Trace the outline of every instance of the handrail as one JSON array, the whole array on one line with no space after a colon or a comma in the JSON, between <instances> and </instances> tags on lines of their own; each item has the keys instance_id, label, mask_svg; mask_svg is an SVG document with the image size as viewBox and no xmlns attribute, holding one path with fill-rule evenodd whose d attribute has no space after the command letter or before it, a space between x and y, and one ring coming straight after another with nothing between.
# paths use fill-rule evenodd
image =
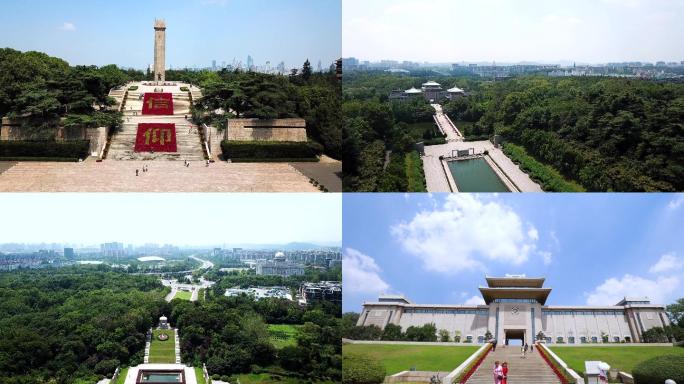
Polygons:
<instances>
[{"instance_id":1,"label":"handrail","mask_svg":"<svg viewBox=\"0 0 684 384\"><path fill-rule=\"evenodd\" d=\"M563 384L573 383L578 384L584 384L584 379L582 378L544 344L536 343L536 344L541 356L559 378ZM569 381L567 376L571 377L573 381ZM565 372L561 372L562 369Z\"/></svg>"},{"instance_id":2,"label":"handrail","mask_svg":"<svg viewBox=\"0 0 684 384\"><path fill-rule=\"evenodd\" d=\"M455 369L442 379L442 383L444 384L465 383L470 376L475 372L489 352L491 351L492 345L491 343L487 343L481 347Z\"/></svg>"}]
</instances>

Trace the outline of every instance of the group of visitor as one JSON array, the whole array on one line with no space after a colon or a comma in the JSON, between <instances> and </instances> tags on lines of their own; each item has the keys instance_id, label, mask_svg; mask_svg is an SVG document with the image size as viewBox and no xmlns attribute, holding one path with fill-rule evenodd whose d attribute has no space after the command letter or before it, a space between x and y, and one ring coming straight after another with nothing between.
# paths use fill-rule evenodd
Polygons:
<instances>
[{"instance_id":1,"label":"group of visitor","mask_svg":"<svg viewBox=\"0 0 684 384\"><path fill-rule=\"evenodd\" d=\"M494 376L494 383L497 384L507 384L508 366L507 362L504 361L501 365L499 361L495 361Z\"/></svg>"},{"instance_id":2,"label":"group of visitor","mask_svg":"<svg viewBox=\"0 0 684 384\"><path fill-rule=\"evenodd\" d=\"M142 172L144 173L148 172L148 167L145 163L142 168ZM139 171L141 170L137 169L135 171L136 176L139 176Z\"/></svg>"}]
</instances>

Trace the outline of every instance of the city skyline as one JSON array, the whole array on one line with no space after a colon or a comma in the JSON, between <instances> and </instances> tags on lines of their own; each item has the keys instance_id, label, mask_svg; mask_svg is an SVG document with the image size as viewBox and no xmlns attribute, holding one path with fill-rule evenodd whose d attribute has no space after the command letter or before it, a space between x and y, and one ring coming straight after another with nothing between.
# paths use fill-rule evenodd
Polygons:
<instances>
[{"instance_id":1,"label":"city skyline","mask_svg":"<svg viewBox=\"0 0 684 384\"><path fill-rule=\"evenodd\" d=\"M0 243L84 243L83 239L88 239L87 243L97 244L115 241L134 244L156 243L165 244L203 245L208 243L219 244L285 244L295 242L341 244L341 196L334 194L313 195L290 193L279 194L277 200L266 194L252 193L246 194L232 193L229 200L218 194L87 194L69 193L53 195L19 193L4 195L3 219L0 223ZM29 212L40 212L42 219L38 220Z\"/></svg>"},{"instance_id":2,"label":"city skyline","mask_svg":"<svg viewBox=\"0 0 684 384\"><path fill-rule=\"evenodd\" d=\"M344 0L342 10L343 57L361 57L373 61L383 59L438 62L493 62L577 62L590 63L643 61L647 62L664 61L681 62L684 58L684 48L677 43L684 35L678 23L684 14L684 3L667 0L621 0L582 1L561 4L536 0L486 0L474 2L445 0L435 0L428 2L414 0L376 1Z\"/></svg>"},{"instance_id":3,"label":"city skyline","mask_svg":"<svg viewBox=\"0 0 684 384\"><path fill-rule=\"evenodd\" d=\"M12 1L2 5L4 11L0 16L0 46L23 51L40 51L65 60L72 65L102 65L114 64L126 68L146 69L153 60L153 23L155 19L165 19L167 24L167 68L210 68L213 60L230 64L234 58L244 66L248 54L254 58L255 64L270 61L273 67L284 60L287 68L300 67L307 58L312 64L321 60L326 68L339 57L341 49L341 13L339 1L329 0L314 2L299 0L272 2L264 0L215 0L167 1L155 0L141 3L128 0L117 2L96 1L86 3L71 1L56 3L44 0L35 0L31 2Z\"/></svg>"},{"instance_id":4,"label":"city skyline","mask_svg":"<svg viewBox=\"0 0 684 384\"><path fill-rule=\"evenodd\" d=\"M431 194L393 194L382 199L361 195L344 195L343 232L343 274L345 289L343 310L359 312L364 301L375 301L381 293L402 294L414 302L424 304L481 304L483 300L477 288L485 283L485 276L503 276L507 274L524 274L530 277L546 277L546 286L553 289L548 305L614 305L624 296L649 296L654 304L667 304L684 294L684 282L680 278L684 265L684 239L677 235L683 223L684 195L657 194L625 195L570 194L546 195L544 199L535 198L534 194L483 194L453 195Z\"/></svg>"}]
</instances>

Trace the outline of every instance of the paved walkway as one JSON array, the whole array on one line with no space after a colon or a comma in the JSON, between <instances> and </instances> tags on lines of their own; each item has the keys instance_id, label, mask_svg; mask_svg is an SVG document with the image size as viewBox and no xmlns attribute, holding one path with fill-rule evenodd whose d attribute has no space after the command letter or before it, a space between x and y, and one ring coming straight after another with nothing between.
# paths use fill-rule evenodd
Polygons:
<instances>
[{"instance_id":1,"label":"paved walkway","mask_svg":"<svg viewBox=\"0 0 684 384\"><path fill-rule=\"evenodd\" d=\"M324 155L322 157L320 162L311 162L291 163L292 166L306 176L316 181L321 184L330 192L342 192L342 181L341 177L342 171L342 162L337 160L332 159Z\"/></svg>"},{"instance_id":2,"label":"paved walkway","mask_svg":"<svg viewBox=\"0 0 684 384\"><path fill-rule=\"evenodd\" d=\"M450 157L454 150L464 150L473 148L476 153L481 153L487 150L491 158L521 192L543 192L542 188L505 155L501 149L497 148L489 141L479 141L473 142L453 141L443 145L426 146L423 162L427 188L429 192L447 192L451 191L448 184L445 173L439 159L439 156Z\"/></svg>"},{"instance_id":3,"label":"paved walkway","mask_svg":"<svg viewBox=\"0 0 684 384\"><path fill-rule=\"evenodd\" d=\"M0 192L314 192L318 191L303 174L287 163L238 163L216 162L207 167L203 161L191 162L190 167L185 167L181 161L155 161L149 162L133 160L129 161L106 160L98 163L90 159L82 163L48 162L0 162L0 169L7 166L7 170L0 174ZM149 171L135 176L136 169L141 170L143 165L148 165Z\"/></svg>"},{"instance_id":4,"label":"paved walkway","mask_svg":"<svg viewBox=\"0 0 684 384\"><path fill-rule=\"evenodd\" d=\"M430 104L436 111L434 118L441 131L446 134L447 141L463 141L463 137L461 133L455 125L450 119L443 111L441 104Z\"/></svg>"}]
</instances>

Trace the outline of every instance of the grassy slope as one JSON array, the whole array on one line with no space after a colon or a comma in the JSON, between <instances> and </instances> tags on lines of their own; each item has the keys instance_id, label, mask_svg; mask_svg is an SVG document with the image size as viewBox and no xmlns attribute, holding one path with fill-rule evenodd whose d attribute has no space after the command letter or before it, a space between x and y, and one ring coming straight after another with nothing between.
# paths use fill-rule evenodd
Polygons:
<instances>
[{"instance_id":1,"label":"grassy slope","mask_svg":"<svg viewBox=\"0 0 684 384\"><path fill-rule=\"evenodd\" d=\"M203 375L203 371L201 367L194 367L194 369L197 381L197 384L206 384L206 380L205 380Z\"/></svg>"},{"instance_id":2,"label":"grassy slope","mask_svg":"<svg viewBox=\"0 0 684 384\"><path fill-rule=\"evenodd\" d=\"M270 339L272 343L276 348L280 349L286 346L292 346L296 345L296 337L298 330L298 326L294 325L286 324L269 324L268 327L269 332L271 335Z\"/></svg>"},{"instance_id":3,"label":"grassy slope","mask_svg":"<svg viewBox=\"0 0 684 384\"><path fill-rule=\"evenodd\" d=\"M116 381L113 383L111 384L124 384L126 377L127 373L129 369L128 367L121 369L119 376L118 376Z\"/></svg>"},{"instance_id":4,"label":"grassy slope","mask_svg":"<svg viewBox=\"0 0 684 384\"><path fill-rule=\"evenodd\" d=\"M176 296L175 294L174 299L190 300L192 295L192 293L191 292L181 291L177 291Z\"/></svg>"},{"instance_id":5,"label":"grassy slope","mask_svg":"<svg viewBox=\"0 0 684 384\"><path fill-rule=\"evenodd\" d=\"M298 384L302 383L302 379L298 378L274 377L270 374L266 373L262 373L260 374L243 374L237 376L241 384ZM332 382L315 382L321 384L335 384Z\"/></svg>"},{"instance_id":6,"label":"grassy slope","mask_svg":"<svg viewBox=\"0 0 684 384\"><path fill-rule=\"evenodd\" d=\"M414 367L420 371L450 371L454 369L464 361L480 347L478 346L426 346L404 345L383 345L349 344L343 346L343 354L355 354L363 356L372 356L383 362L385 366L387 375L394 374Z\"/></svg>"},{"instance_id":7,"label":"grassy slope","mask_svg":"<svg viewBox=\"0 0 684 384\"><path fill-rule=\"evenodd\" d=\"M672 354L684 357L684 348L672 347L646 346L604 347L566 347L552 346L551 350L569 365L574 370L582 376L585 368L584 361L600 360L608 363L612 368L631 373L634 366L643 361L661 355L667 355Z\"/></svg>"},{"instance_id":8,"label":"grassy slope","mask_svg":"<svg viewBox=\"0 0 684 384\"><path fill-rule=\"evenodd\" d=\"M150 363L175 363L175 355L174 334L174 330L153 330L153 335L151 340L149 360ZM165 341L160 341L157 337L161 332L165 332L169 335L169 339Z\"/></svg>"},{"instance_id":9,"label":"grassy slope","mask_svg":"<svg viewBox=\"0 0 684 384\"><path fill-rule=\"evenodd\" d=\"M422 161L417 151L412 151L406 155L405 162L406 168L406 172L408 184L408 192L427 192L425 178Z\"/></svg>"}]
</instances>

